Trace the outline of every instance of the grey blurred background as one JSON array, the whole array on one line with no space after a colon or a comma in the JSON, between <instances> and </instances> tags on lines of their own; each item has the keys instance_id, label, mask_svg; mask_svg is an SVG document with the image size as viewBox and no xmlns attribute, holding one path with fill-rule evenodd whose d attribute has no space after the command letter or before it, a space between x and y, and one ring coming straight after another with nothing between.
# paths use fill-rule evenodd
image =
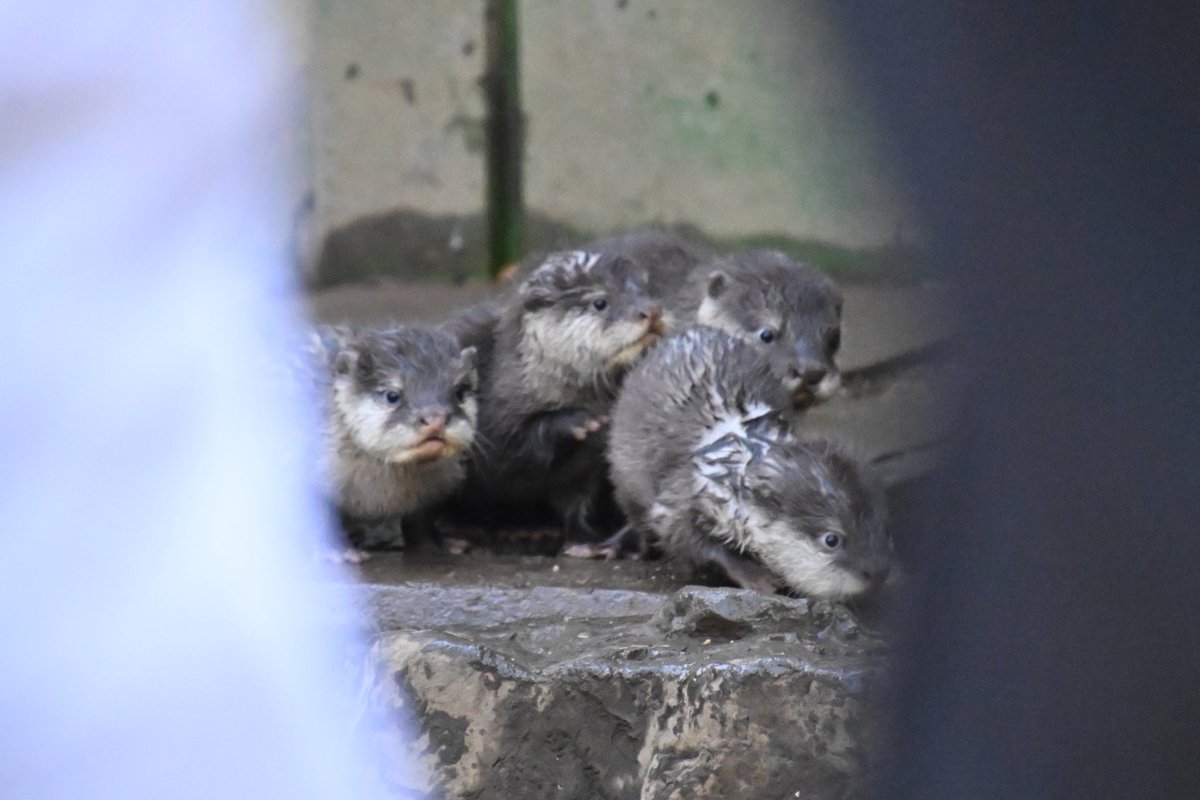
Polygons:
<instances>
[{"instance_id":1,"label":"grey blurred background","mask_svg":"<svg viewBox=\"0 0 1200 800\"><path fill-rule=\"evenodd\" d=\"M819 2L688 0L523 0L518 6L520 104L525 124L525 249L540 249L647 222L686 225L724 244L769 243L834 272L882 275L912 271L921 232L907 205L903 178L884 156L882 135L861 83L859 67L830 18L830 4ZM296 43L294 67L300 102L291 147L299 167L291 186L293 252L308 285L325 285L370 276L473 278L486 274L486 190L485 0L428 2L291 0L284 7Z\"/></svg>"}]
</instances>

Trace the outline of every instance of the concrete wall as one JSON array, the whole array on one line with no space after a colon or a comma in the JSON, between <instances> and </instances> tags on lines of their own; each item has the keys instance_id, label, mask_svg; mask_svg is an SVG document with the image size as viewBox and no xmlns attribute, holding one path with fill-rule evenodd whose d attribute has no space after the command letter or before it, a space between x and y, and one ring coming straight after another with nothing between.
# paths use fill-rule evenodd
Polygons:
<instances>
[{"instance_id":1,"label":"concrete wall","mask_svg":"<svg viewBox=\"0 0 1200 800\"><path fill-rule=\"evenodd\" d=\"M534 239L604 231L648 222L691 223L718 237L776 234L854 246L874 246L914 234L901 191L882 153L871 107L859 91L852 63L827 16L827 3L787 0L519 0L523 104L527 119L526 197ZM323 268L353 276L355 262L372 262L366 271L438 270L449 264L460 273L481 269L484 168L482 149L484 104L478 79L483 69L482 0L294 0L311 3L312 253L325 249ZM342 232L331 248L326 235Z\"/></svg>"},{"instance_id":2,"label":"concrete wall","mask_svg":"<svg viewBox=\"0 0 1200 800\"><path fill-rule=\"evenodd\" d=\"M528 117L528 200L531 208L553 210L588 228L603 229L654 220L694 223L719 237L769 231L863 246L891 240L903 213L886 165L879 157L870 107L857 92L852 67L825 12L826 4L791 0L641 0L565 3L560 0L523 0L522 62Z\"/></svg>"}]
</instances>

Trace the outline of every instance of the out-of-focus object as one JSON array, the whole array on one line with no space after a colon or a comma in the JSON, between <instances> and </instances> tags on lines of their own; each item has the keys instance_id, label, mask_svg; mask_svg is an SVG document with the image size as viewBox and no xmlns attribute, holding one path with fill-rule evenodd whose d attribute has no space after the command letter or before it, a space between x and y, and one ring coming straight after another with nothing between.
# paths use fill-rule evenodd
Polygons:
<instances>
[{"instance_id":1,"label":"out-of-focus object","mask_svg":"<svg viewBox=\"0 0 1200 800\"><path fill-rule=\"evenodd\" d=\"M275 247L282 240L276 127L283 123L280 25L252 2L117 2L0 5L0 264L0 375L0 652L0 785L7 796L27 798L367 798L383 796L376 770L349 747L354 721L350 677L342 662L355 643L326 627L328 587L318 595L311 554L328 527L324 513L278 456L305 428L309 408L281 394L262 366L274 360L293 323L277 300L291 285Z\"/></svg>"},{"instance_id":2,"label":"out-of-focus object","mask_svg":"<svg viewBox=\"0 0 1200 800\"><path fill-rule=\"evenodd\" d=\"M914 545L916 603L898 664L895 758L876 795L891 800L943 798L1196 798L1200 793L1200 598L1195 585L1200 549L1200 486L1195 465L1200 449L1200 296L1198 196L1200 185L1200 12L1194 3L1092 3L1085 14L1065 3L969 4L882 4L853 1L836 5L874 87L928 223L933 256L961 282L969 370L961 400L969 434L961 455L922 493L925 540Z\"/></svg>"}]
</instances>

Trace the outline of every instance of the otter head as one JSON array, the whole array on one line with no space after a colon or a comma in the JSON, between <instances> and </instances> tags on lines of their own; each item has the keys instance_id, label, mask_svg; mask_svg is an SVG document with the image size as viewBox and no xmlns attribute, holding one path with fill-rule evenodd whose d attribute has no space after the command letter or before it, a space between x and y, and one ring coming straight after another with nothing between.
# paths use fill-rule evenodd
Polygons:
<instances>
[{"instance_id":1,"label":"otter head","mask_svg":"<svg viewBox=\"0 0 1200 800\"><path fill-rule=\"evenodd\" d=\"M477 381L475 347L462 348L448 333L413 327L357 333L343 338L333 360L333 390L335 411L354 445L370 455L393 464L424 464L455 456L470 446L475 438Z\"/></svg>"},{"instance_id":2,"label":"otter head","mask_svg":"<svg viewBox=\"0 0 1200 800\"><path fill-rule=\"evenodd\" d=\"M748 465L745 478L748 500L754 510L745 549L780 577L790 589L809 597L842 600L866 594L880 587L889 573L893 557L892 543L885 529L885 507L882 488L860 463L830 441L801 442L790 440L781 442Z\"/></svg>"},{"instance_id":3,"label":"otter head","mask_svg":"<svg viewBox=\"0 0 1200 800\"><path fill-rule=\"evenodd\" d=\"M797 263L777 251L755 250L738 253L716 260L706 278L705 293L696 315L700 324L721 329L772 350L780 357L784 381L793 394L795 405L802 407L828 400L840 386L840 376L835 360L841 337L842 295L831 280L813 268Z\"/></svg>"},{"instance_id":4,"label":"otter head","mask_svg":"<svg viewBox=\"0 0 1200 800\"><path fill-rule=\"evenodd\" d=\"M664 335L662 307L647 296L648 279L645 271L626 258L614 255L580 251L567 251L549 255L519 287L520 319L523 351L527 357L601 381L618 375Z\"/></svg>"}]
</instances>

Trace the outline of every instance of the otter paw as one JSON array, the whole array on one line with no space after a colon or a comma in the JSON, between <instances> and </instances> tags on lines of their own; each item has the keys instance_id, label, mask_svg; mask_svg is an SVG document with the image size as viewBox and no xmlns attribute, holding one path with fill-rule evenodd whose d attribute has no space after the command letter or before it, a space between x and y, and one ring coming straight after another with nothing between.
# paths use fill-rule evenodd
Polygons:
<instances>
[{"instance_id":1,"label":"otter paw","mask_svg":"<svg viewBox=\"0 0 1200 800\"><path fill-rule=\"evenodd\" d=\"M613 560L619 556L620 550L619 545L575 543L562 550L562 555L573 558Z\"/></svg>"},{"instance_id":2,"label":"otter paw","mask_svg":"<svg viewBox=\"0 0 1200 800\"><path fill-rule=\"evenodd\" d=\"M608 423L608 416L598 416L583 421L582 423L572 426L569 430L573 438L579 441L583 441L590 435L600 432Z\"/></svg>"},{"instance_id":3,"label":"otter paw","mask_svg":"<svg viewBox=\"0 0 1200 800\"><path fill-rule=\"evenodd\" d=\"M362 563L370 558L372 554L354 547L337 548L331 547L322 549L320 555L320 559L328 563L339 564L351 564L356 565Z\"/></svg>"}]
</instances>

